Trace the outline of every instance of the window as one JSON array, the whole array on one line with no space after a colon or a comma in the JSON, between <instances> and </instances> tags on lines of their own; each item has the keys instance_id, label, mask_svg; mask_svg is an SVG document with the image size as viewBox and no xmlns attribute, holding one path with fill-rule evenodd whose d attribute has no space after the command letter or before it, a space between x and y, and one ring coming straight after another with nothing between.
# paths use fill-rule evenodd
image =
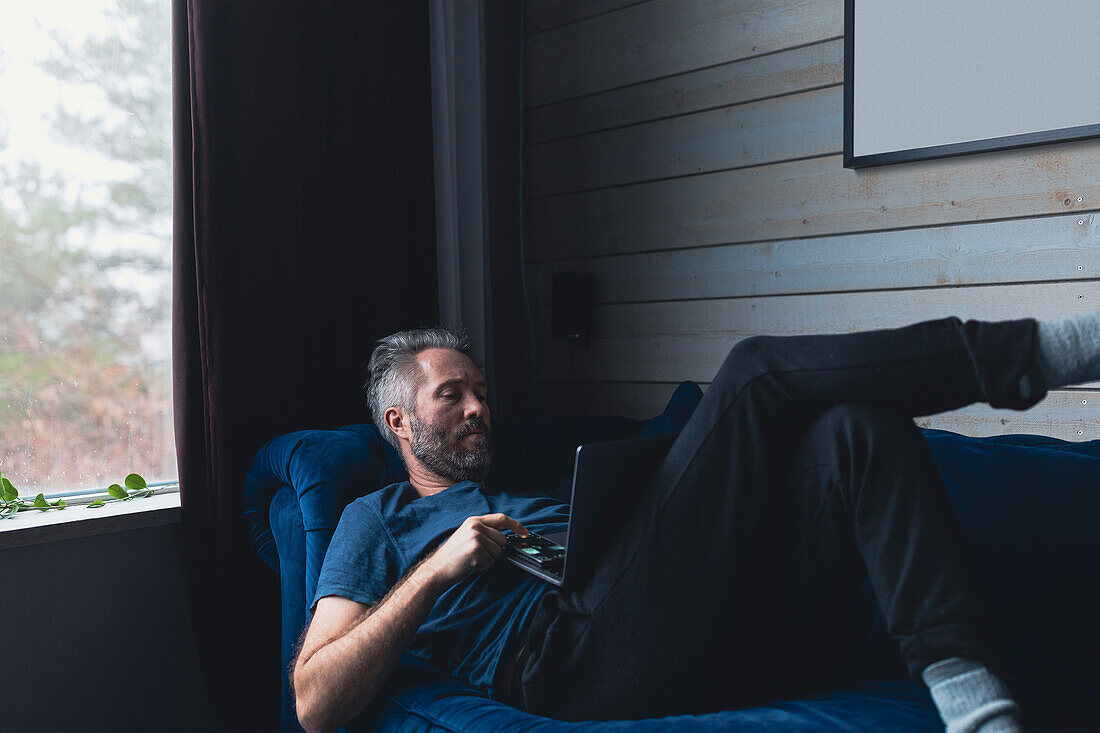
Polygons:
<instances>
[{"instance_id":1,"label":"window","mask_svg":"<svg viewBox=\"0 0 1100 733\"><path fill-rule=\"evenodd\" d=\"M176 478L171 401L170 346L171 180L171 10L169 0L3 0L0 4L0 469L24 496L82 489L99 490L135 471L152 483Z\"/></svg>"}]
</instances>

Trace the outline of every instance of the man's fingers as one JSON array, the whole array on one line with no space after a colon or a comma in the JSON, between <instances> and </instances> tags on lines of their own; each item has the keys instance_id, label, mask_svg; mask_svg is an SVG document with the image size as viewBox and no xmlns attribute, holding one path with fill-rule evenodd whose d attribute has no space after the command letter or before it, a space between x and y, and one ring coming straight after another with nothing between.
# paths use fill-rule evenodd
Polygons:
<instances>
[{"instance_id":1,"label":"man's fingers","mask_svg":"<svg viewBox=\"0 0 1100 733\"><path fill-rule=\"evenodd\" d=\"M503 552L503 546L493 541L490 541L483 544L483 547L490 553L494 560L499 559Z\"/></svg>"},{"instance_id":2,"label":"man's fingers","mask_svg":"<svg viewBox=\"0 0 1100 733\"><path fill-rule=\"evenodd\" d=\"M484 535L488 537L499 546L502 547L507 544L506 538L502 532L485 523L482 527Z\"/></svg>"},{"instance_id":3,"label":"man's fingers","mask_svg":"<svg viewBox=\"0 0 1100 733\"><path fill-rule=\"evenodd\" d=\"M529 535L529 531L518 521L502 513L496 513L481 517L483 523L496 529L509 529L523 536Z\"/></svg>"}]
</instances>

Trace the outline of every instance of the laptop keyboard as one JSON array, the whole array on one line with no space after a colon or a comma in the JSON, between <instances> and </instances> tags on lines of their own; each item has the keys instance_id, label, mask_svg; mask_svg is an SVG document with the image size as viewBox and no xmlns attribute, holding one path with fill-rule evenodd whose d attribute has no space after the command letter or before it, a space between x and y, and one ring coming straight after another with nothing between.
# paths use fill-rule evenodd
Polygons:
<instances>
[{"instance_id":1,"label":"laptop keyboard","mask_svg":"<svg viewBox=\"0 0 1100 733\"><path fill-rule=\"evenodd\" d=\"M508 549L523 556L543 569L555 571L560 571L565 557L565 548L559 544L533 532L525 537L512 533L506 535Z\"/></svg>"}]
</instances>

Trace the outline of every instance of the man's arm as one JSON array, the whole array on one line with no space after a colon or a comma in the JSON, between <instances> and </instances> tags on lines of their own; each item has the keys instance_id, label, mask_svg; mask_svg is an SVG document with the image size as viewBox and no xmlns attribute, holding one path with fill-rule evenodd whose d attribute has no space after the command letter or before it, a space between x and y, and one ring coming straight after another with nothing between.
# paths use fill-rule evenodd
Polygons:
<instances>
[{"instance_id":1,"label":"man's arm","mask_svg":"<svg viewBox=\"0 0 1100 733\"><path fill-rule=\"evenodd\" d=\"M416 566L374 607L337 596L327 596L319 601L293 669L292 678L299 721L309 733L334 729L352 719L371 703L384 684L400 656L440 595L469 572L490 567L502 553L506 541L501 529L510 529L525 536L528 532L519 522L501 513L469 518L434 552Z\"/></svg>"}]
</instances>

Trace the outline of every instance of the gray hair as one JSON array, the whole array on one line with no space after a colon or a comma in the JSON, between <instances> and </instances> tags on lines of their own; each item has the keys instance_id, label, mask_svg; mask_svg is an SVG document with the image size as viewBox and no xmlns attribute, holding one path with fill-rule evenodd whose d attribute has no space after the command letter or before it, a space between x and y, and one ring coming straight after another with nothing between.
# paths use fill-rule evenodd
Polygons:
<instances>
[{"instance_id":1,"label":"gray hair","mask_svg":"<svg viewBox=\"0 0 1100 733\"><path fill-rule=\"evenodd\" d=\"M399 450L397 438L385 423L384 413L393 406L413 413L416 393L423 379L422 371L415 357L423 351L435 348L450 349L465 355L481 368L475 355L472 341L464 328L452 329L444 327L436 327L398 332L379 340L371 356L368 367L369 378L365 386L367 402L374 422L383 438Z\"/></svg>"}]
</instances>

